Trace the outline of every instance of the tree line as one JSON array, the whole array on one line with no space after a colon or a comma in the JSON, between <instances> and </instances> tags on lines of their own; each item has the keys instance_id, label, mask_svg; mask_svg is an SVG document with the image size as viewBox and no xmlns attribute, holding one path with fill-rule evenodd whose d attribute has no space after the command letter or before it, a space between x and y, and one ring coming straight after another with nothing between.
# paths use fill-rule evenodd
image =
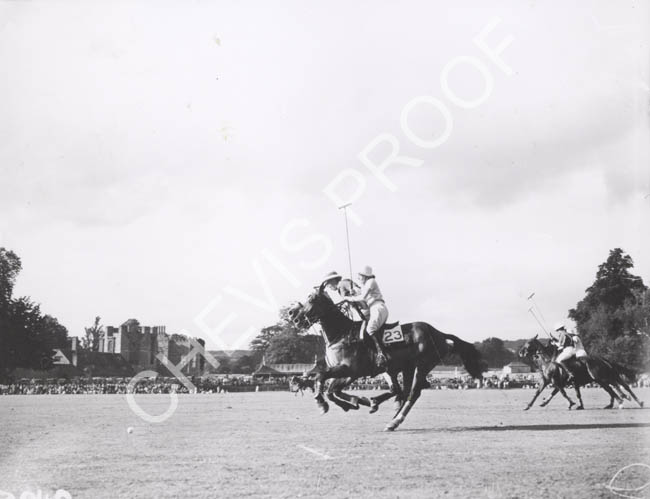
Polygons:
<instances>
[{"instance_id":1,"label":"tree line","mask_svg":"<svg viewBox=\"0 0 650 499\"><path fill-rule=\"evenodd\" d=\"M634 266L632 258L618 247L610 251L607 260L599 265L594 281L585 291L585 295L567 314L573 320L588 352L593 355L601 355L641 371L650 371L650 292L642 279L631 272ZM0 380L6 379L15 368L47 369L52 367L54 349L67 347L68 331L54 316L42 312L40 306L29 297L14 297L13 293L16 280L22 268L21 260L14 252L0 247ZM277 322L262 329L250 345L252 352L232 357L225 354L218 356L221 365L219 373L252 373L263 358L267 364L282 363L309 363L323 356L325 346L321 337L300 329L288 318L287 308L281 308ZM518 359L516 353L523 340L506 341L492 337L476 343L489 367L498 368ZM85 348L97 351L101 324L98 316L92 326L87 328L82 343ZM452 356L443 361L448 364L460 365L460 360Z\"/></svg>"}]
</instances>

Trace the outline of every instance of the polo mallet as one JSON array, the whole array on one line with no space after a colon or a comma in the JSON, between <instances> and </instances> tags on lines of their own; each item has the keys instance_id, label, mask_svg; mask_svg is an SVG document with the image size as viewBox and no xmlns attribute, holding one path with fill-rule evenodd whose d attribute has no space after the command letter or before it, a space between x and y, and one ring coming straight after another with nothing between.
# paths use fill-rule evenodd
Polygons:
<instances>
[{"instance_id":1,"label":"polo mallet","mask_svg":"<svg viewBox=\"0 0 650 499\"><path fill-rule=\"evenodd\" d=\"M535 292L534 292L529 295L527 299L531 301L536 309L540 317L543 324L547 324L541 310L537 304L534 298L535 294Z\"/></svg>"},{"instance_id":2,"label":"polo mallet","mask_svg":"<svg viewBox=\"0 0 650 499\"><path fill-rule=\"evenodd\" d=\"M535 319L544 332L550 337L552 337L546 330L543 325L540 321L537 316L533 310L532 306L531 308L528 309L528 310Z\"/></svg>"},{"instance_id":3,"label":"polo mallet","mask_svg":"<svg viewBox=\"0 0 650 499\"><path fill-rule=\"evenodd\" d=\"M350 247L350 242L348 222L347 213L347 208L353 203L348 203L338 207L338 209L342 209L344 213L346 233L347 248L348 254L348 261L349 265L350 279L354 284L352 272L351 252Z\"/></svg>"}]
</instances>

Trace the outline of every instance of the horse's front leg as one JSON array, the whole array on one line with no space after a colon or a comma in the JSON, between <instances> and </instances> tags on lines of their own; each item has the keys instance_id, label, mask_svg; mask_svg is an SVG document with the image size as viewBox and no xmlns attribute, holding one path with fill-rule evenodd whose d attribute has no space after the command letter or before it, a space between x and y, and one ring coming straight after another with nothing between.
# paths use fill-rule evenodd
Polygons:
<instances>
[{"instance_id":1,"label":"horse's front leg","mask_svg":"<svg viewBox=\"0 0 650 499\"><path fill-rule=\"evenodd\" d=\"M353 378L347 377L349 378L343 378L337 379L331 383L328 392L328 398L336 403L342 402L345 406L338 404L347 411L348 409L358 410L360 405L370 406L370 401L364 397L358 397L344 392L343 389L353 382Z\"/></svg>"},{"instance_id":2,"label":"horse's front leg","mask_svg":"<svg viewBox=\"0 0 650 499\"><path fill-rule=\"evenodd\" d=\"M533 397L533 398L529 403L524 409L525 410L529 410L541 393L546 387L547 386L547 382L544 378L541 383Z\"/></svg>"},{"instance_id":3,"label":"horse's front leg","mask_svg":"<svg viewBox=\"0 0 650 499\"><path fill-rule=\"evenodd\" d=\"M550 397L540 404L541 407L544 407L550 403L550 402L557 393L559 391L569 403L569 411L575 404L575 403L568 395L562 386L558 385L556 385L553 391L550 396Z\"/></svg>"},{"instance_id":4,"label":"horse's front leg","mask_svg":"<svg viewBox=\"0 0 650 499\"><path fill-rule=\"evenodd\" d=\"M340 399L334 395L335 388L341 385L342 378L349 378L349 370L347 366L334 366L319 374L319 378L318 388L319 394L315 397L322 411L321 401L327 406L327 402L323 399L324 379L334 378L329 387L327 393L327 398L346 411L350 409L350 404L345 401Z\"/></svg>"},{"instance_id":5,"label":"horse's front leg","mask_svg":"<svg viewBox=\"0 0 650 499\"><path fill-rule=\"evenodd\" d=\"M323 395L325 386L325 381L331 377L329 368L325 368L317 372L315 380L316 390L316 394L314 398L322 414L326 414L329 410L329 406L325 399Z\"/></svg>"},{"instance_id":6,"label":"horse's front leg","mask_svg":"<svg viewBox=\"0 0 650 499\"><path fill-rule=\"evenodd\" d=\"M556 386L555 386L552 391L550 397L544 400L540 405L540 407L545 407L553 398L559 390L560 389Z\"/></svg>"}]
</instances>

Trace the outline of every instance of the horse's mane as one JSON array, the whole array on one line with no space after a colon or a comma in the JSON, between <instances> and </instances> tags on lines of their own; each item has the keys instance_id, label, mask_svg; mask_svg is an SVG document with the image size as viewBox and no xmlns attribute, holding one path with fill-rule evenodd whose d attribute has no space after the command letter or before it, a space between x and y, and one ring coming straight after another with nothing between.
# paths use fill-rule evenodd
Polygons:
<instances>
[{"instance_id":1,"label":"horse's mane","mask_svg":"<svg viewBox=\"0 0 650 499\"><path fill-rule=\"evenodd\" d=\"M335 343L346 337L354 328L361 325L361 321L355 321L344 314L328 295L320 290L314 292L320 299L324 299L327 304L327 309L319 320L329 343ZM328 332L323 322L325 321L338 333L332 334L333 331Z\"/></svg>"}]
</instances>

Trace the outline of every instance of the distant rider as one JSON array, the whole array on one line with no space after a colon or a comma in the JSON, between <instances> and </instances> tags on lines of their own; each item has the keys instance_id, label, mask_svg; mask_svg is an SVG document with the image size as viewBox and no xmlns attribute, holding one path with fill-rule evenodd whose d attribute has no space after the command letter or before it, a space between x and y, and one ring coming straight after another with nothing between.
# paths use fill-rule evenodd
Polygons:
<instances>
[{"instance_id":1,"label":"distant rider","mask_svg":"<svg viewBox=\"0 0 650 499\"><path fill-rule=\"evenodd\" d=\"M577 334L568 332L564 324L559 322L554 329L558 336L552 335L551 334L553 343L558 347L558 354L555 361L559 363L564 367L572 374L572 370L567 363L571 359L574 357L578 359L587 357L587 354L582 344L581 340Z\"/></svg>"},{"instance_id":2,"label":"distant rider","mask_svg":"<svg viewBox=\"0 0 650 499\"><path fill-rule=\"evenodd\" d=\"M372 338L376 346L377 352L376 362L379 367L383 367L386 362L386 357L383 350L383 347L379 339L379 332L386 321L389 313L374 274L370 266L365 266L359 274L361 284L361 288L358 295L346 297L346 301L365 304L369 312L369 316L366 331L368 335ZM363 331L361 334L363 339Z\"/></svg>"}]
</instances>

